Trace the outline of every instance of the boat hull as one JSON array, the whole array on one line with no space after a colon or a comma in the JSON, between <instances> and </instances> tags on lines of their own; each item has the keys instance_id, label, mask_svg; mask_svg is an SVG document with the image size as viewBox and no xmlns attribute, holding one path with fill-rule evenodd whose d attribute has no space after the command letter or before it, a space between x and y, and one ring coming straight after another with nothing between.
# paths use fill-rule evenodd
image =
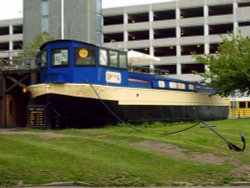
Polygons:
<instances>
[{"instance_id":1,"label":"boat hull","mask_svg":"<svg viewBox=\"0 0 250 188\"><path fill-rule=\"evenodd\" d=\"M50 116L52 118L50 128L65 127L88 127L127 122L137 123L159 121L187 121L200 120L223 119L228 117L228 107L229 103L227 99L216 96L211 97L205 94L191 92L175 91L171 91L151 89L127 88L86 84L41 84L39 85L31 86L29 89L34 99L35 104L45 104L49 106Z\"/></svg>"}]
</instances>

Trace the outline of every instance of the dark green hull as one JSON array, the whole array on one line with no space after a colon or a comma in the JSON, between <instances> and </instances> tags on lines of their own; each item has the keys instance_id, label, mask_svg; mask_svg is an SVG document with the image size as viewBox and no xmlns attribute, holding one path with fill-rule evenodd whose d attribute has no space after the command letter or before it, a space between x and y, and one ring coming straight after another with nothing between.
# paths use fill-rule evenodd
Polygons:
<instances>
[{"instance_id":1,"label":"dark green hull","mask_svg":"<svg viewBox=\"0 0 250 188\"><path fill-rule=\"evenodd\" d=\"M118 103L114 101L107 101L96 99L91 99L49 94L38 97L35 100L35 104L48 105L48 115L49 123L47 128L71 128L96 127L109 124L126 123L136 123L162 121L166 122L175 121L186 121L203 120L224 119L228 117L228 106L190 106L148 105L118 105Z\"/></svg>"}]
</instances>

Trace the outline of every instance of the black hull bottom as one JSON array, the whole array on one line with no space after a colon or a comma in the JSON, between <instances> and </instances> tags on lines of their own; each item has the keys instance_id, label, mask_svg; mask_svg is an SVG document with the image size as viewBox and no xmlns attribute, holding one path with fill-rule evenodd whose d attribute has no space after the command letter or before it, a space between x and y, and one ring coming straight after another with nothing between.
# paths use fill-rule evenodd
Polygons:
<instances>
[{"instance_id":1,"label":"black hull bottom","mask_svg":"<svg viewBox=\"0 0 250 188\"><path fill-rule=\"evenodd\" d=\"M35 99L35 104L48 105L48 114L49 124L47 128L73 128L96 127L112 124L122 123L126 122L135 123L162 121L184 121L205 120L224 119L228 117L228 106L164 106L142 105L118 105L118 103L113 101L104 101L96 99L89 99L56 95L47 95L45 96L41 96Z\"/></svg>"}]
</instances>

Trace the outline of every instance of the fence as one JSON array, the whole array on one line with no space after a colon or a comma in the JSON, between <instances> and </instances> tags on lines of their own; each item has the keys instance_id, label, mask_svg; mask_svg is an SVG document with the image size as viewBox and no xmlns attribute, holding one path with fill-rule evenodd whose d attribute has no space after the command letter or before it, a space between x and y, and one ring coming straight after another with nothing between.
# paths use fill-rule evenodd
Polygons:
<instances>
[{"instance_id":1,"label":"fence","mask_svg":"<svg viewBox=\"0 0 250 188\"><path fill-rule=\"evenodd\" d=\"M38 68L38 64L36 61L36 57L38 53L38 51L30 51L16 50L14 51L0 51L0 68L2 71L7 70L33 70Z\"/></svg>"}]
</instances>

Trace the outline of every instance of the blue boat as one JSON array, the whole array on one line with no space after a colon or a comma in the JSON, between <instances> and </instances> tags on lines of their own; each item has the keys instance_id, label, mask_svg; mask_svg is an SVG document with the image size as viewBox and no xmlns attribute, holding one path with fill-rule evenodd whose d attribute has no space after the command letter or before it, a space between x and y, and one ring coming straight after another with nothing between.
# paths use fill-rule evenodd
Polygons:
<instances>
[{"instance_id":1,"label":"blue boat","mask_svg":"<svg viewBox=\"0 0 250 188\"><path fill-rule=\"evenodd\" d=\"M228 118L229 100L213 94L214 90L201 84L176 79L172 79L167 76L164 71L154 71L155 74L149 71L142 70L135 67L128 66L128 56L126 51L121 51L117 49L110 49L83 42L70 40L57 40L46 43L41 47L38 61L40 64L40 78L38 83L30 85L28 89L32 96L34 105L45 105L48 107L49 119L49 128L66 127L83 127L100 126L108 124L125 123L123 122L136 123L160 121L186 121L216 119Z\"/></svg>"}]
</instances>

